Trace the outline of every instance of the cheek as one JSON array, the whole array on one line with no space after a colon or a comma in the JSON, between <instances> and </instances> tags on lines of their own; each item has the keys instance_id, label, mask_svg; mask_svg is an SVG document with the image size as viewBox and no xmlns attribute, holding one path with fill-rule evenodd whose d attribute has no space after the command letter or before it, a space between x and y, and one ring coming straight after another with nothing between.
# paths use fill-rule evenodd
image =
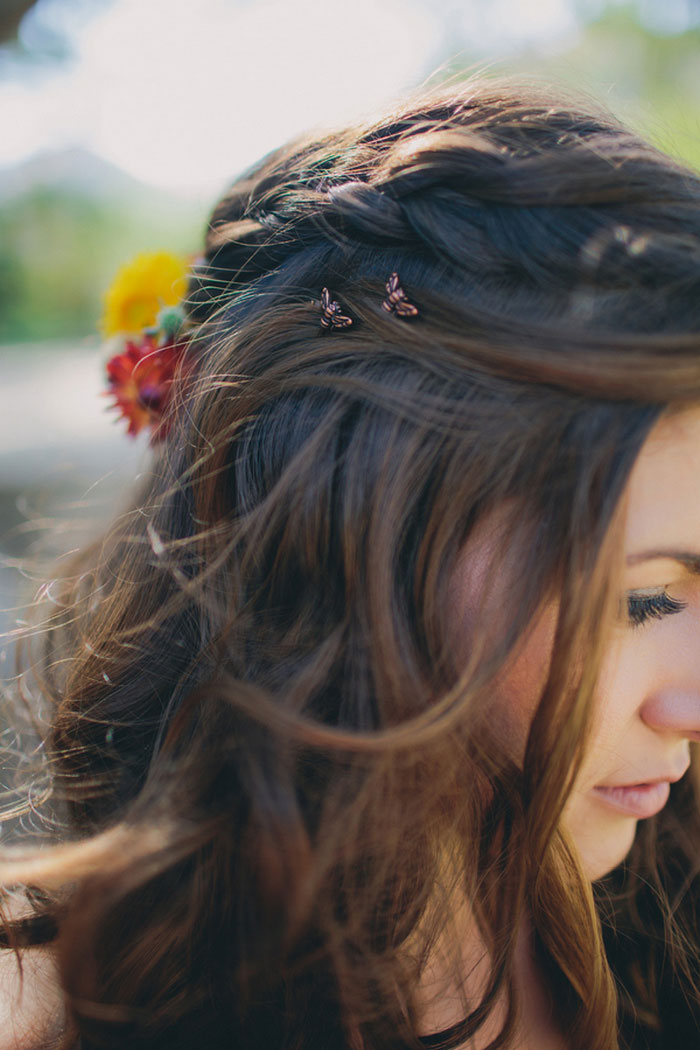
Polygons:
<instances>
[{"instance_id":1,"label":"cheek","mask_svg":"<svg viewBox=\"0 0 700 1050\"><path fill-rule=\"evenodd\" d=\"M626 722L629 716L625 700L636 695L639 687L638 678L644 676L644 662L630 659L623 646L607 654L601 667L594 700L591 739L589 748L590 756L594 761L601 751L605 751L607 742L612 741Z\"/></svg>"},{"instance_id":2,"label":"cheek","mask_svg":"<svg viewBox=\"0 0 700 1050\"><path fill-rule=\"evenodd\" d=\"M551 603L541 613L515 656L497 680L494 707L493 733L510 757L519 763L523 759L530 727L548 676L557 618L557 603Z\"/></svg>"},{"instance_id":3,"label":"cheek","mask_svg":"<svg viewBox=\"0 0 700 1050\"><path fill-rule=\"evenodd\" d=\"M548 674L558 613L558 602L552 601L545 605L516 652L495 682L492 701L486 714L488 730L509 757L518 763L522 760L531 723ZM477 533L453 576L448 593L448 611L451 628L451 642L456 656L457 672L468 662L472 642L477 624L485 625L502 623L510 597L506 585L510 568L498 557L498 573L494 564L498 553L499 521L485 522L483 528L488 538L482 542ZM517 568L515 564L510 567L515 575Z\"/></svg>"},{"instance_id":4,"label":"cheek","mask_svg":"<svg viewBox=\"0 0 700 1050\"><path fill-rule=\"evenodd\" d=\"M593 714L589 743L579 775L579 782L585 789L602 780L613 778L620 767L626 767L638 748L644 753L648 745L640 744L639 735L645 735L638 716L645 697L654 682L655 662L649 646L645 645L645 635L618 628L613 637L602 662L594 699Z\"/></svg>"}]
</instances>

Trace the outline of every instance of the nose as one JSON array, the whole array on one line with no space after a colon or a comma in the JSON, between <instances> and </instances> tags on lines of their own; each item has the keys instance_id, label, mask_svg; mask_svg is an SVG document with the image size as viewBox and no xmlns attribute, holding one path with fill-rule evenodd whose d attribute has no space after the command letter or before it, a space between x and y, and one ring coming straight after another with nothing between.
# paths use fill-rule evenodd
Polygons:
<instances>
[{"instance_id":1,"label":"nose","mask_svg":"<svg viewBox=\"0 0 700 1050\"><path fill-rule=\"evenodd\" d=\"M645 700L640 712L642 720L651 728L657 731L677 735L689 740L700 741L700 688L689 690L669 688L657 690Z\"/></svg>"}]
</instances>

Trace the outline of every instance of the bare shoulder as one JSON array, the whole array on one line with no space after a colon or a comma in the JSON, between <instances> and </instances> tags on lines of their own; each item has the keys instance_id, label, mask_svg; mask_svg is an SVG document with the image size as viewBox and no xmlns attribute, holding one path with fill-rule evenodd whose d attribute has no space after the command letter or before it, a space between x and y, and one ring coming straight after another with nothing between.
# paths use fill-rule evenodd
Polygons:
<instances>
[{"instance_id":1,"label":"bare shoulder","mask_svg":"<svg viewBox=\"0 0 700 1050\"><path fill-rule=\"evenodd\" d=\"M63 1000L58 979L57 968L51 952L45 949L32 949L21 952L21 972L17 955L12 950L0 950L0 1050L50 1050L57 1045L64 1023ZM9 910L6 904L6 911L17 917L21 909L13 907Z\"/></svg>"},{"instance_id":2,"label":"bare shoulder","mask_svg":"<svg viewBox=\"0 0 700 1050\"><path fill-rule=\"evenodd\" d=\"M22 972L21 976L16 956L10 951L0 951L0 1050L48 1050L58 1038L63 1027L63 1005L54 962L49 953L35 949L22 953Z\"/></svg>"}]
</instances>

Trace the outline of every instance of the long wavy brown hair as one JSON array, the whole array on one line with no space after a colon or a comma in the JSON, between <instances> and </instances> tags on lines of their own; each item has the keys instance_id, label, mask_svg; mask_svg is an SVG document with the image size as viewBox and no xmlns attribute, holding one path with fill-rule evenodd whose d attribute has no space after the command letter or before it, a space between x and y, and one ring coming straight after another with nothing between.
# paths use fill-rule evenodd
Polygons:
<instances>
[{"instance_id":1,"label":"long wavy brown hair","mask_svg":"<svg viewBox=\"0 0 700 1050\"><path fill-rule=\"evenodd\" d=\"M462 1046L504 1000L510 1005L493 1049L512 1042L517 1006L514 982L516 933L526 915L572 1050L688 1046L698 1029L698 875L700 808L693 779L676 785L667 809L645 825L626 864L592 891L559 819L585 746L597 671L611 619L626 485L637 454L659 415L700 400L700 179L592 107L542 89L481 78L447 90L424 92L372 122L301 139L273 153L235 182L213 213L189 298L193 335L169 434L131 506L59 575L46 620L22 652L30 698L50 711L45 751L55 796L69 807L63 843L4 857L0 879L30 888L34 915L5 925L5 944L53 945L70 1019L66 1048L389 1050L422 1046L417 989L433 952L453 934L452 904L465 901L488 950L489 978L476 999L465 987L464 1020L439 1038L441 1047ZM521 763L502 750L489 727L495 681L552 595L560 607L552 660ZM460 557L494 515L500 521L489 577L506 596L495 616L485 604L457 658L448 592ZM394 271L419 316L403 319L381 307ZM320 325L323 287L354 322L343 330Z\"/></svg>"}]
</instances>

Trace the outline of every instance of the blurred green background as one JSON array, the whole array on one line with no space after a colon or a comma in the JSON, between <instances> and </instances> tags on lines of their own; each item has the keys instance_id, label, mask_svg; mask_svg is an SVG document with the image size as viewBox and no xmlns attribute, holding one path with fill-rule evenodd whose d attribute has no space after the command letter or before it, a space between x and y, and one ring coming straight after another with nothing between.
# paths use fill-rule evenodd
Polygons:
<instances>
[{"instance_id":1,"label":"blurred green background","mask_svg":"<svg viewBox=\"0 0 700 1050\"><path fill-rule=\"evenodd\" d=\"M22 185L4 196L0 205L0 344L86 336L97 330L102 290L109 284L117 264L138 251L154 250L154 246L187 254L201 237L202 217L195 206L184 207L179 201L169 209L161 192L152 191L102 164L96 158L76 150L55 158L55 167L45 159L38 171L28 164L22 175ZM89 186L82 185L74 175L85 171L89 164L95 178Z\"/></svg>"}]
</instances>

